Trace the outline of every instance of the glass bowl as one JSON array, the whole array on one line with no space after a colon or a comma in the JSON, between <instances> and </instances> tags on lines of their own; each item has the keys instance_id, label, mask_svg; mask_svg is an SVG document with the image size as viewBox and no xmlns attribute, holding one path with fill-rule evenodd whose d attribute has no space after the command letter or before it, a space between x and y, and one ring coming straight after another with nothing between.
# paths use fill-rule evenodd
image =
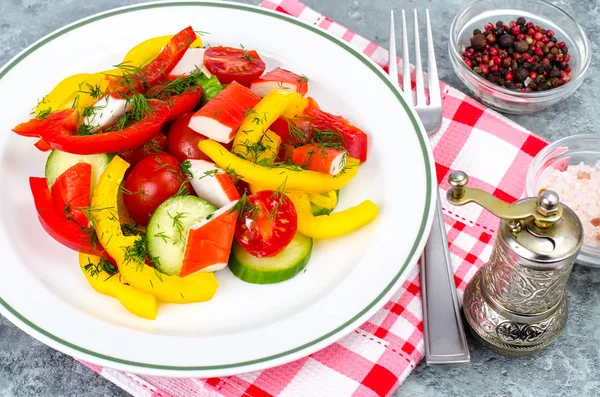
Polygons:
<instances>
[{"instance_id":1,"label":"glass bowl","mask_svg":"<svg viewBox=\"0 0 600 397\"><path fill-rule=\"evenodd\" d=\"M581 84L590 63L591 51L589 39L579 24L568 14L560 8L542 0L479 0L467 6L460 11L452 23L450 31L449 50L451 64L456 74L472 93L485 104L497 110L507 113L518 114L529 113L541 110L558 103L573 94ZM469 39L474 29L482 29L486 23L502 20L506 23L522 16L528 21L554 31L558 41L564 41L569 49L572 80L564 85L545 91L528 93L518 92L501 87L479 76L464 63L460 49L470 44Z\"/></svg>"},{"instance_id":2,"label":"glass bowl","mask_svg":"<svg viewBox=\"0 0 600 397\"><path fill-rule=\"evenodd\" d=\"M575 135L561 139L549 145L537 154L530 166L527 174L526 181L527 197L533 197L537 196L540 189L545 187L552 171L556 169L563 170L569 165L575 165L582 163L592 166L597 166L600 162L600 135L594 134L586 134L582 135ZM598 248L584 244L577 259L577 263L595 267L600 267L600 248Z\"/></svg>"}]
</instances>

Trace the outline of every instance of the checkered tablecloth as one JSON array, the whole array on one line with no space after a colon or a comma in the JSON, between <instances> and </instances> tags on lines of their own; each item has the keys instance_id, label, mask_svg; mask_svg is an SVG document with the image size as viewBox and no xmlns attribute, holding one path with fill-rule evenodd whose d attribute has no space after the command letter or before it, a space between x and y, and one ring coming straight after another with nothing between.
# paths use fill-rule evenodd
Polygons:
<instances>
[{"instance_id":1,"label":"checkered tablecloth","mask_svg":"<svg viewBox=\"0 0 600 397\"><path fill-rule=\"evenodd\" d=\"M286 365L262 371L221 378L203 379L175 379L141 376L87 364L91 368L135 396L189 397L194 396L260 397L275 396L391 396L423 356L424 348L419 272L416 268L392 299L372 318L348 336L321 351ZM443 191L448 188L446 180L449 170L460 169L469 173L471 186L481 188L507 201L514 201L523 195L526 172L533 157L546 143L515 123L476 102L450 86L442 84L443 102L443 122L441 130L431 138L438 180ZM467 284L478 268L489 258L498 221L478 206L450 207L444 200L443 208L455 278L460 300ZM317 25L348 42L385 68L388 57L386 50L325 17L296 0L267 0L260 6L295 16L310 24Z\"/></svg>"}]
</instances>

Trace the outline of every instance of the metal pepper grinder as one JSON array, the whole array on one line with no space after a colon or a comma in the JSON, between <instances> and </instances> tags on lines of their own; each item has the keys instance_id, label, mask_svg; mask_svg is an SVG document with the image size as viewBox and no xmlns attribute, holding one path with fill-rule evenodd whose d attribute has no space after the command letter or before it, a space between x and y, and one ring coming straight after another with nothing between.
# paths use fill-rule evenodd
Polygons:
<instances>
[{"instance_id":1,"label":"metal pepper grinder","mask_svg":"<svg viewBox=\"0 0 600 397\"><path fill-rule=\"evenodd\" d=\"M465 290L463 301L464 314L473 333L484 345L501 354L516 356L531 355L547 347L559 336L563 329L567 319L566 284L582 244L583 230L579 219L572 210L560 202L557 194L549 190L543 191L539 197L527 198L509 204L479 189L466 188L468 177L463 171L453 171L448 179L451 187L447 195L449 202L455 205L463 205L472 202L477 203L501 219L491 258L476 274Z\"/></svg>"}]
</instances>

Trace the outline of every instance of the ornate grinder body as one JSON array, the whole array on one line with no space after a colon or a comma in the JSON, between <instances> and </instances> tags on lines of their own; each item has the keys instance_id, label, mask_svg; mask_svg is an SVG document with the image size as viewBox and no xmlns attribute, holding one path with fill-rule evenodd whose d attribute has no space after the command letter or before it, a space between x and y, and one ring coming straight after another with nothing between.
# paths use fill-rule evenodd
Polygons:
<instances>
[{"instance_id":1,"label":"ornate grinder body","mask_svg":"<svg viewBox=\"0 0 600 397\"><path fill-rule=\"evenodd\" d=\"M476 274L465 290L463 301L464 314L474 335L494 351L502 354L520 356L533 354L545 348L557 338L564 327L567 315L566 284L582 244L583 230L579 219L571 209L561 203L556 193L546 190L537 198L527 198L510 205L481 190L466 188L468 177L464 172L454 171L448 179L452 188L448 191L448 200L455 205L463 205L469 202L475 202L501 218L498 234L490 260Z\"/></svg>"}]
</instances>

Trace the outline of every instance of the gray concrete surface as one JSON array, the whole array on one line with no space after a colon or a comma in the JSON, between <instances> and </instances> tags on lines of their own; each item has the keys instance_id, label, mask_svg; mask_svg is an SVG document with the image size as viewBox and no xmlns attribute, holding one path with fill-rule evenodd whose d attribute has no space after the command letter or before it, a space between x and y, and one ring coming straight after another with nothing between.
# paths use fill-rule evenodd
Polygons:
<instances>
[{"instance_id":1,"label":"gray concrete surface","mask_svg":"<svg viewBox=\"0 0 600 397\"><path fill-rule=\"evenodd\" d=\"M397 396L600 396L600 363L599 358L600 332L600 271L577 266L568 285L569 293L570 317L564 334L548 351L534 357L522 359L510 359L495 355L471 340L472 364L460 367L428 367L419 365L397 392ZM5 319L0 318L0 396L118 396L126 393L68 357L38 342L16 328ZM451 69L447 57L447 31L454 16L468 0L358 0L354 1L318 0L305 0L310 6L380 45L387 46L387 19L390 8L430 7L432 14L441 79L464 91L464 89ZM115 7L140 2L135 0L0 0L0 64L4 64L15 54L42 36L66 24L94 13ZM598 111L600 104L600 80L596 78L599 68L595 56L587 79L575 95L559 106L534 115L511 117L519 123L549 140L579 133L594 132L600 118ZM599 2L592 0L561 0L554 3L569 10L584 27L593 45L593 53L598 50L600 27ZM246 3L258 4L259 0L245 0Z\"/></svg>"}]
</instances>

